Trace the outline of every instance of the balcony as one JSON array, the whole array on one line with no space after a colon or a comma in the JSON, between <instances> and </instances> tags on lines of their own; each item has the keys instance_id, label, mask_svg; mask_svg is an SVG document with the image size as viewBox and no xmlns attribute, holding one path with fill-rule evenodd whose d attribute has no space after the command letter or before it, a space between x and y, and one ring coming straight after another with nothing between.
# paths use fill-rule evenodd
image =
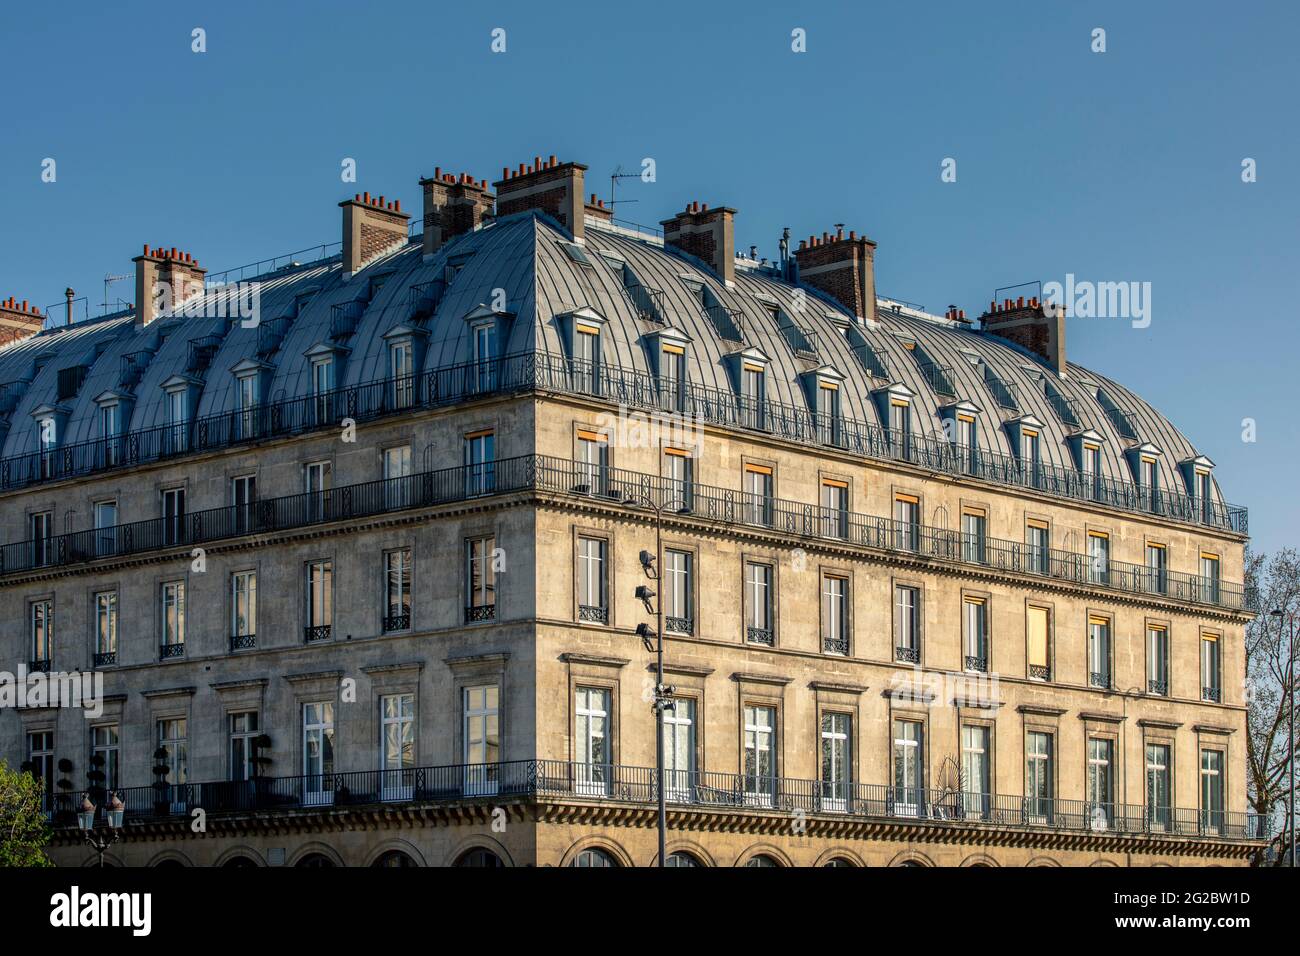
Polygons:
<instances>
[{"instance_id":1,"label":"balcony","mask_svg":"<svg viewBox=\"0 0 1300 956\"><path fill-rule=\"evenodd\" d=\"M51 660L47 658L29 661L28 668L29 673L50 673L51 667Z\"/></svg>"},{"instance_id":2,"label":"balcony","mask_svg":"<svg viewBox=\"0 0 1300 956\"><path fill-rule=\"evenodd\" d=\"M774 631L770 628L747 626L746 631L746 639L748 643L766 646L774 646Z\"/></svg>"},{"instance_id":3,"label":"balcony","mask_svg":"<svg viewBox=\"0 0 1300 956\"><path fill-rule=\"evenodd\" d=\"M332 625L313 625L304 628L304 639L305 643L309 644L322 642L330 640L332 632Z\"/></svg>"},{"instance_id":4,"label":"balcony","mask_svg":"<svg viewBox=\"0 0 1300 956\"><path fill-rule=\"evenodd\" d=\"M384 633L409 630L411 627L411 615L409 610L403 613L386 615L383 620L382 625Z\"/></svg>"},{"instance_id":5,"label":"balcony","mask_svg":"<svg viewBox=\"0 0 1300 956\"><path fill-rule=\"evenodd\" d=\"M847 637L823 637L823 653L828 655L839 656L847 656L849 652L849 641Z\"/></svg>"},{"instance_id":6,"label":"balcony","mask_svg":"<svg viewBox=\"0 0 1300 956\"><path fill-rule=\"evenodd\" d=\"M608 624L608 608L603 606L586 605L579 605L578 620L583 622L603 624Z\"/></svg>"},{"instance_id":7,"label":"balcony","mask_svg":"<svg viewBox=\"0 0 1300 956\"><path fill-rule=\"evenodd\" d=\"M1148 693L1152 695L1161 696L1168 696L1169 691L1167 680L1158 680L1152 679L1148 681Z\"/></svg>"},{"instance_id":8,"label":"balcony","mask_svg":"<svg viewBox=\"0 0 1300 956\"><path fill-rule=\"evenodd\" d=\"M664 295L662 290L636 282L625 285L625 291L635 311L640 319L659 325L665 324L664 319L663 301Z\"/></svg>"},{"instance_id":9,"label":"balcony","mask_svg":"<svg viewBox=\"0 0 1300 956\"><path fill-rule=\"evenodd\" d=\"M1110 689L1111 685L1110 675L1105 672L1100 672L1090 671L1089 676L1089 685L1093 687L1104 689Z\"/></svg>"},{"instance_id":10,"label":"balcony","mask_svg":"<svg viewBox=\"0 0 1300 956\"><path fill-rule=\"evenodd\" d=\"M235 651L253 649L257 646L256 639L256 635L251 632L246 634L239 634L231 636L231 650Z\"/></svg>"},{"instance_id":11,"label":"balcony","mask_svg":"<svg viewBox=\"0 0 1300 956\"><path fill-rule=\"evenodd\" d=\"M1221 688L1214 686L1203 686L1201 693L1201 700L1207 702L1222 703L1222 693Z\"/></svg>"},{"instance_id":12,"label":"balcony","mask_svg":"<svg viewBox=\"0 0 1300 956\"><path fill-rule=\"evenodd\" d=\"M966 655L964 659L964 667L966 671L980 673L988 673L988 660L986 656L970 655Z\"/></svg>"},{"instance_id":13,"label":"balcony","mask_svg":"<svg viewBox=\"0 0 1300 956\"><path fill-rule=\"evenodd\" d=\"M1032 664L1028 666L1028 675L1030 679L1042 681L1050 681L1051 677L1050 667L1043 665L1034 665Z\"/></svg>"},{"instance_id":14,"label":"balcony","mask_svg":"<svg viewBox=\"0 0 1300 956\"><path fill-rule=\"evenodd\" d=\"M95 668L113 666L118 663L117 656L117 652L113 650L114 651L96 652L93 657L93 665Z\"/></svg>"},{"instance_id":15,"label":"balcony","mask_svg":"<svg viewBox=\"0 0 1300 956\"><path fill-rule=\"evenodd\" d=\"M690 635L694 635L694 619L690 617L672 616L665 616L664 623L664 628L666 632Z\"/></svg>"},{"instance_id":16,"label":"balcony","mask_svg":"<svg viewBox=\"0 0 1300 956\"><path fill-rule=\"evenodd\" d=\"M1079 833L1138 839L1177 836L1237 842L1263 841L1267 836L1266 820L1255 814L1065 800L934 789L897 788L890 785L788 778L765 778L708 771L670 771L666 796L679 812L725 813L733 825L747 813L763 819L798 812L841 820L856 818L885 824L990 827L1027 832ZM653 809L658 795L654 768L548 760L410 768L396 772L377 770L185 784L159 784L120 789L128 834L134 824L188 821L192 808L202 807L207 814L290 813L302 809L344 811L372 808L378 811L393 804L446 804L514 798L528 801L598 803ZM56 827L73 834L77 825L71 795L50 795L46 799Z\"/></svg>"},{"instance_id":17,"label":"balcony","mask_svg":"<svg viewBox=\"0 0 1300 956\"><path fill-rule=\"evenodd\" d=\"M918 648L906 646L895 646L895 661L915 665L919 665L920 661L920 654Z\"/></svg>"},{"instance_id":18,"label":"balcony","mask_svg":"<svg viewBox=\"0 0 1300 956\"><path fill-rule=\"evenodd\" d=\"M486 604L482 605L473 605L465 607L465 612L464 619L466 624L480 623L493 621L496 617L494 604Z\"/></svg>"},{"instance_id":19,"label":"balcony","mask_svg":"<svg viewBox=\"0 0 1300 956\"><path fill-rule=\"evenodd\" d=\"M184 658L185 646L183 642L174 642L172 643L164 643L159 646L159 660L163 661Z\"/></svg>"}]
</instances>

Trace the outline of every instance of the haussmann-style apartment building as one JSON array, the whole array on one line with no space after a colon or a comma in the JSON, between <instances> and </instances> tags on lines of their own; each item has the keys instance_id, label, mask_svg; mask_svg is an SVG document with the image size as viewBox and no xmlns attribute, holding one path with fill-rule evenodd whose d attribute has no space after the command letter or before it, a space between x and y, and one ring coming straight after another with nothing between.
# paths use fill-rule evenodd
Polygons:
<instances>
[{"instance_id":1,"label":"haussmann-style apartment building","mask_svg":"<svg viewBox=\"0 0 1300 956\"><path fill-rule=\"evenodd\" d=\"M423 180L423 220L413 224L398 202L364 194L341 203L342 242L306 262L284 257L214 277L176 248L146 246L136 259L135 307L73 324L10 299L0 310L0 668L34 682L92 670L104 676L100 707L6 706L0 713L0 757L45 779L59 865L93 863L74 820L83 795L120 794L127 825L105 859L115 865L651 865L657 857L653 656L637 630L661 601L672 706L664 712L669 865L1243 865L1261 845L1259 821L1247 812L1243 628L1254 612L1242 584L1247 513L1222 499L1210 459L1130 389L1066 360L1063 311L1034 298L996 301L976 323L955 308L940 316L876 294L873 240L842 230L801 241L771 262L736 253L733 209L692 202L656 230L621 224L584 187L585 166L549 158L505 170L497 183L439 171Z\"/></svg>"}]
</instances>

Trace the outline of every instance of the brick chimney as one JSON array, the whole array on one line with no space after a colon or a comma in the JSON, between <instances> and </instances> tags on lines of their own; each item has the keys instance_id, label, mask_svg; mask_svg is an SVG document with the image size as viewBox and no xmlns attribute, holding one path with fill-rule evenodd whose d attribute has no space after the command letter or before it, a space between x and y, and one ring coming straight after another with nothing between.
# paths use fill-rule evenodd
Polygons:
<instances>
[{"instance_id":1,"label":"brick chimney","mask_svg":"<svg viewBox=\"0 0 1300 956\"><path fill-rule=\"evenodd\" d=\"M486 180L475 180L469 173L455 174L445 173L438 167L431 178L422 178L418 181L423 189L423 255L427 258L452 238L474 230L493 211L494 195L488 189Z\"/></svg>"},{"instance_id":2,"label":"brick chimney","mask_svg":"<svg viewBox=\"0 0 1300 956\"><path fill-rule=\"evenodd\" d=\"M1028 300L1021 296L1015 300L1008 298L1000 302L991 302L989 311L981 317L981 327L984 332L998 336L1019 345L1041 357L1058 373L1066 366L1065 341L1065 307L1050 302L1044 303L1035 297Z\"/></svg>"},{"instance_id":3,"label":"brick chimney","mask_svg":"<svg viewBox=\"0 0 1300 956\"><path fill-rule=\"evenodd\" d=\"M850 230L847 236L838 227L835 234L823 233L820 238L813 236L801 241L795 255L800 281L829 295L859 318L870 322L876 319L876 291L874 275L874 262L875 242Z\"/></svg>"},{"instance_id":4,"label":"brick chimney","mask_svg":"<svg viewBox=\"0 0 1300 956\"><path fill-rule=\"evenodd\" d=\"M45 318L36 307L30 307L27 300L18 301L11 296L6 300L0 302L0 347L24 340L38 333L42 327Z\"/></svg>"},{"instance_id":5,"label":"brick chimney","mask_svg":"<svg viewBox=\"0 0 1300 956\"><path fill-rule=\"evenodd\" d=\"M598 198L597 194L592 193L589 200L584 207L584 212L586 217L599 220L606 222L610 222L613 217L613 210L605 205L604 200Z\"/></svg>"},{"instance_id":6,"label":"brick chimney","mask_svg":"<svg viewBox=\"0 0 1300 956\"><path fill-rule=\"evenodd\" d=\"M386 201L383 196L373 197L366 192L357 195L351 200L344 200L338 204L343 210L343 226L342 251L343 277L345 281L378 256L407 240L409 215L401 211L400 200Z\"/></svg>"},{"instance_id":7,"label":"brick chimney","mask_svg":"<svg viewBox=\"0 0 1300 956\"><path fill-rule=\"evenodd\" d=\"M139 328L150 324L160 312L174 310L190 299L203 293L206 270L199 267L198 260L174 247L167 249L144 244L142 255L135 257L135 323Z\"/></svg>"},{"instance_id":8,"label":"brick chimney","mask_svg":"<svg viewBox=\"0 0 1300 956\"><path fill-rule=\"evenodd\" d=\"M587 167L577 163L559 163L553 154L544 163L540 156L535 157L533 165L520 164L517 170L503 169L502 179L492 185L497 190L496 215L502 217L532 209L541 210L559 221L571 234L576 243L584 240L584 177Z\"/></svg>"},{"instance_id":9,"label":"brick chimney","mask_svg":"<svg viewBox=\"0 0 1300 956\"><path fill-rule=\"evenodd\" d=\"M670 219L662 221L665 245L674 247L705 261L727 286L734 284L735 272L734 208L726 207L711 208L706 204L691 201L684 210Z\"/></svg>"}]
</instances>

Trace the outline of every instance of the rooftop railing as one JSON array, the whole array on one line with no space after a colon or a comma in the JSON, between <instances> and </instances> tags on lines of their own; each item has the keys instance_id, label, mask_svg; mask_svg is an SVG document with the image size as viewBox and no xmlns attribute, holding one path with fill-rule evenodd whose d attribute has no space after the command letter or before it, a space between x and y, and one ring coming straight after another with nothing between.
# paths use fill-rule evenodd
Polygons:
<instances>
[{"instance_id":1,"label":"rooftop railing","mask_svg":"<svg viewBox=\"0 0 1300 956\"><path fill-rule=\"evenodd\" d=\"M676 807L706 812L802 813L844 819L866 819L912 826L993 826L1027 832L1062 832L1140 838L1186 837L1236 842L1259 841L1268 837L1265 817L1249 813L1021 796L693 770L667 771L664 777L664 799ZM244 780L149 785L114 790L124 804L124 824L185 820L199 807L207 814L249 814L373 807L397 804L434 804L510 798L629 804L651 807L658 801L659 779L654 768L551 760L530 760L382 770L334 772ZM48 795L45 810L57 828L78 826L71 795Z\"/></svg>"},{"instance_id":2,"label":"rooftop railing","mask_svg":"<svg viewBox=\"0 0 1300 956\"><path fill-rule=\"evenodd\" d=\"M639 500L688 503L691 516L706 521L768 529L784 537L817 538L872 550L1081 585L1097 589L1231 609L1251 608L1255 601L1242 585L1178 572L1153 573L1148 567L1111 560L1100 565L1088 555L835 509L621 469L601 468L594 483L591 464L549 456L529 455L476 465L455 467L200 511L177 517L164 517L7 544L0 548L0 575L82 564L92 561L193 546L219 540L291 529L467 500L487 495L537 491L597 497L622 505Z\"/></svg>"},{"instance_id":3,"label":"rooftop railing","mask_svg":"<svg viewBox=\"0 0 1300 956\"><path fill-rule=\"evenodd\" d=\"M647 373L604 364L582 363L542 353L524 352L487 362L467 362L440 367L398 382L389 377L321 393L259 405L252 409L202 417L186 424L155 427L0 459L0 489L11 490L53 480L88 476L107 470L335 427L344 416L363 422L419 408L434 408L487 396L544 390L591 397L646 410L663 409L664 381ZM804 406L746 399L732 392L678 381L673 385L673 410L711 424L759 431L804 444L832 447L868 458L905 462L958 477L965 476L1042 493L1246 534L1249 526L1246 508L1163 490L1143 493L1134 484L1048 464L1029 465L1010 455L956 446L946 439L898 433L858 419L813 414Z\"/></svg>"}]
</instances>

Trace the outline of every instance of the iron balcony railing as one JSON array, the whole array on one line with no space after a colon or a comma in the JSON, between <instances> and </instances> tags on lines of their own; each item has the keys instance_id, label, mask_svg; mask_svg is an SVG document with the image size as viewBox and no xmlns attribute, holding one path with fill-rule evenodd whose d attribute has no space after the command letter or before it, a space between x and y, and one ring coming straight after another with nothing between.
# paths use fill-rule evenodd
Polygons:
<instances>
[{"instance_id":1,"label":"iron balcony railing","mask_svg":"<svg viewBox=\"0 0 1300 956\"><path fill-rule=\"evenodd\" d=\"M659 289L636 282L625 285L624 289L639 318L660 325L665 324L663 303L664 293Z\"/></svg>"},{"instance_id":2,"label":"iron balcony railing","mask_svg":"<svg viewBox=\"0 0 1300 956\"><path fill-rule=\"evenodd\" d=\"M742 774L668 769L664 776L664 799L677 806L711 810L817 814L839 818L868 818L908 825L995 826L1027 831L1056 831L1139 837L1177 836L1241 842L1267 838L1266 820L1257 814L972 792ZM447 803L504 798L595 801L652 806L658 799L658 773L652 768L552 760L524 761L340 772L200 783L164 783L114 790L124 804L126 824L188 819L194 808L213 813L267 813L420 803ZM44 808L56 827L77 827L73 795L48 794Z\"/></svg>"},{"instance_id":3,"label":"iron balcony railing","mask_svg":"<svg viewBox=\"0 0 1300 956\"><path fill-rule=\"evenodd\" d=\"M620 506L647 500L674 506L674 513L681 514L681 502L689 502L689 516L706 521L768 529L785 537L813 538L867 549L1088 586L1099 589L1238 610L1255 608L1255 594L1239 584L1178 572L1164 572L1162 588L1155 589L1147 566L1111 560L1099 567L1091 555L978 535L604 466L594 475L590 463L537 455L449 468L189 513L8 544L0 547L0 575L198 545L206 542L454 502L492 494L539 491L597 497ZM583 606L580 617L586 621L607 623L607 608Z\"/></svg>"},{"instance_id":4,"label":"iron balcony railing","mask_svg":"<svg viewBox=\"0 0 1300 956\"><path fill-rule=\"evenodd\" d=\"M952 384L952 370L950 366L926 360L918 360L918 366L923 376L936 394L956 398L956 391Z\"/></svg>"},{"instance_id":5,"label":"iron balcony railing","mask_svg":"<svg viewBox=\"0 0 1300 956\"><path fill-rule=\"evenodd\" d=\"M707 318L709 318L720 337L725 340L740 343L744 341L744 319L742 311L717 304L712 304L701 307Z\"/></svg>"},{"instance_id":6,"label":"iron balcony railing","mask_svg":"<svg viewBox=\"0 0 1300 956\"><path fill-rule=\"evenodd\" d=\"M1046 494L1245 533L1249 530L1246 508L1162 490L1142 492L1133 484L1043 463L1025 464L1016 457L911 433L902 434L856 418L815 414L806 408L773 401L743 398L736 393L674 380L669 391L663 378L615 366L580 362L529 351L492 360L452 364L409 377L379 379L330 391L199 418L185 424L158 426L0 459L0 490L18 489L42 482L92 475L116 467L127 467L335 427L344 416L361 423L418 408L435 408L488 396L544 391L587 396L645 410L661 410L670 390L672 410L710 424L760 431L791 441L835 448L869 458L910 463L935 471L1030 489Z\"/></svg>"}]
</instances>

